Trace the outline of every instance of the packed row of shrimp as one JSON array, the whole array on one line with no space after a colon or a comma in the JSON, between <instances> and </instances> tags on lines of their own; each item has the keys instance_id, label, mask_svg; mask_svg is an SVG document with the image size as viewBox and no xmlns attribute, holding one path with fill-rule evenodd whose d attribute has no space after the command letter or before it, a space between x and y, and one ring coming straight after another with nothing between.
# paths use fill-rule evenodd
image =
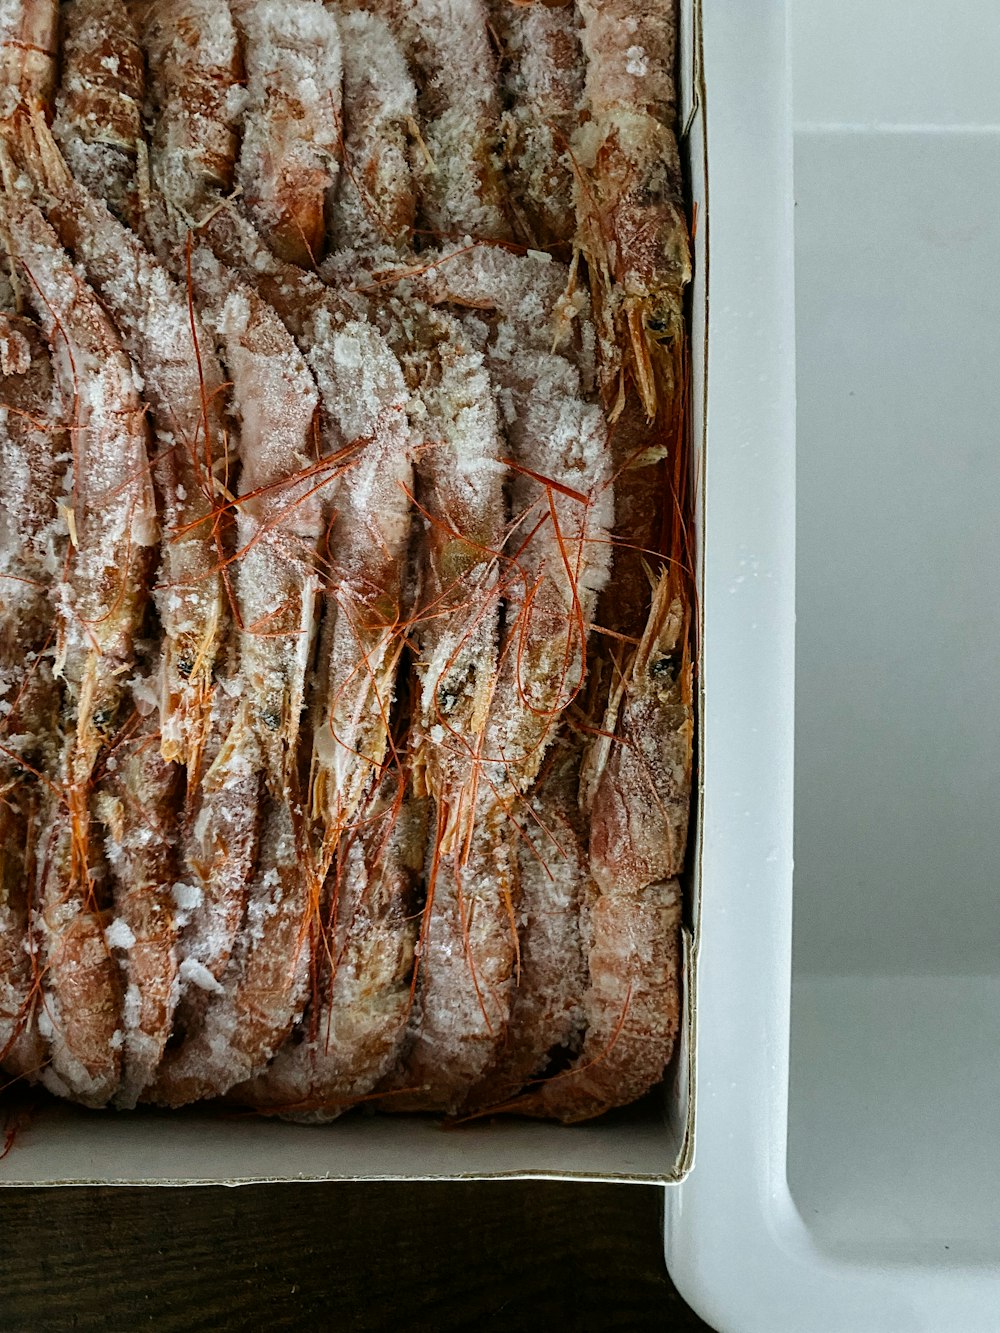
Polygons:
<instances>
[{"instance_id":1,"label":"packed row of shrimp","mask_svg":"<svg viewBox=\"0 0 1000 1333\"><path fill-rule=\"evenodd\" d=\"M305 1120L330 1120L356 1104L468 1116L502 1110L575 1122L635 1099L661 1079L678 1029L680 894L692 773L692 662L683 318L689 247L674 132L674 19L670 0L578 0L577 4L460 0L0 0L0 1062L5 1073L89 1106L180 1105L209 1097Z\"/></svg>"}]
</instances>

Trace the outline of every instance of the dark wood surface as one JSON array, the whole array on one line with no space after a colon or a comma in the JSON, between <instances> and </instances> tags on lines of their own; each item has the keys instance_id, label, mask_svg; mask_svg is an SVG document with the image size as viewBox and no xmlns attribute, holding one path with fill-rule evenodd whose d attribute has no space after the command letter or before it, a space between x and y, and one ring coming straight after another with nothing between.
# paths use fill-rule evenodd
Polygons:
<instances>
[{"instance_id":1,"label":"dark wood surface","mask_svg":"<svg viewBox=\"0 0 1000 1333\"><path fill-rule=\"evenodd\" d=\"M654 1188L525 1182L478 1184L316 1184L217 1189L114 1189L11 1190L0 1193L0 1331L7 1333L77 1330L308 1330L505 1330L555 1330L656 1330L660 1333L692 1333L707 1327L684 1306L665 1273L660 1232L662 1193Z\"/></svg>"}]
</instances>

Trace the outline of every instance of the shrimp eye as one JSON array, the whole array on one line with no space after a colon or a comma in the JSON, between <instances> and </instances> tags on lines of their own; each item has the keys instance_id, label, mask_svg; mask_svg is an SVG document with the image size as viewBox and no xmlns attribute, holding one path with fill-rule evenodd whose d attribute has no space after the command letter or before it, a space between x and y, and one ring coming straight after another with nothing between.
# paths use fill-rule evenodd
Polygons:
<instances>
[{"instance_id":1,"label":"shrimp eye","mask_svg":"<svg viewBox=\"0 0 1000 1333\"><path fill-rule=\"evenodd\" d=\"M189 679L194 669L194 662L187 658L183 658L178 664L178 673L185 679Z\"/></svg>"},{"instance_id":2,"label":"shrimp eye","mask_svg":"<svg viewBox=\"0 0 1000 1333\"><path fill-rule=\"evenodd\" d=\"M281 718L279 712L274 709L265 709L262 713L262 721L267 728L273 731L277 731L281 723Z\"/></svg>"},{"instance_id":3,"label":"shrimp eye","mask_svg":"<svg viewBox=\"0 0 1000 1333\"><path fill-rule=\"evenodd\" d=\"M113 712L110 708L102 708L94 711L92 718L93 724L96 730L103 732L112 720Z\"/></svg>"},{"instance_id":4,"label":"shrimp eye","mask_svg":"<svg viewBox=\"0 0 1000 1333\"><path fill-rule=\"evenodd\" d=\"M441 687L438 692L438 707L443 714L448 715L454 710L457 702L457 696L446 687Z\"/></svg>"},{"instance_id":5,"label":"shrimp eye","mask_svg":"<svg viewBox=\"0 0 1000 1333\"><path fill-rule=\"evenodd\" d=\"M652 332L658 334L664 334L667 330L667 326L666 321L657 317L648 317L646 321L647 328Z\"/></svg>"},{"instance_id":6,"label":"shrimp eye","mask_svg":"<svg viewBox=\"0 0 1000 1333\"><path fill-rule=\"evenodd\" d=\"M661 657L652 663L650 673L655 680L669 684L673 684L677 677L679 664L677 654L669 654Z\"/></svg>"}]
</instances>

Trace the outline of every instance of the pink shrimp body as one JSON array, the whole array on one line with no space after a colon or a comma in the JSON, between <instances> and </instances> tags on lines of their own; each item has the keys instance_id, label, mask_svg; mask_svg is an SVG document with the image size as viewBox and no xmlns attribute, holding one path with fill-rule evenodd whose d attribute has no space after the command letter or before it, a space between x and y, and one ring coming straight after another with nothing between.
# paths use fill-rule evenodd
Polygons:
<instances>
[{"instance_id":1,"label":"pink shrimp body","mask_svg":"<svg viewBox=\"0 0 1000 1333\"><path fill-rule=\"evenodd\" d=\"M380 16L360 10L343 14L338 20L343 44L344 84L344 162L330 228L334 247L365 253L387 246L397 246L409 240L416 214L416 189L413 177L411 140L416 127L416 91L401 50L389 27Z\"/></svg>"},{"instance_id":2,"label":"pink shrimp body","mask_svg":"<svg viewBox=\"0 0 1000 1333\"><path fill-rule=\"evenodd\" d=\"M0 129L5 128L21 106L31 109L48 108L51 103L55 80L59 9L58 0L0 0Z\"/></svg>"},{"instance_id":3,"label":"pink shrimp body","mask_svg":"<svg viewBox=\"0 0 1000 1333\"><path fill-rule=\"evenodd\" d=\"M148 700L149 711L114 747L104 761L105 774L94 797L97 816L106 831L105 850L112 881L113 918L106 931L106 940L121 968L122 1000L121 1030L123 1034L121 1083L115 1095L115 1105L131 1109L156 1071L172 1029L177 993L177 926L174 891L180 872L176 827L180 814L182 769L161 758L157 713ZM154 691L148 685L144 691L146 697Z\"/></svg>"},{"instance_id":4,"label":"pink shrimp body","mask_svg":"<svg viewBox=\"0 0 1000 1333\"><path fill-rule=\"evenodd\" d=\"M579 122L583 98L584 69L576 7L571 4L552 6L539 1L519 5L508 0L492 0L490 7L492 25L500 41L502 82L507 102L501 122L511 186L512 206L518 215L519 230L530 245L568 244L574 238L576 218L573 200L573 174L567 147Z\"/></svg>"},{"instance_id":5,"label":"pink shrimp body","mask_svg":"<svg viewBox=\"0 0 1000 1333\"><path fill-rule=\"evenodd\" d=\"M342 840L332 879L328 919L317 947L318 984L301 1032L287 1042L263 1074L251 1083L233 1090L232 1100L294 1118L317 1122L331 1120L367 1094L392 1068L406 1031L418 917L414 913L415 883L423 865L426 836L424 803L405 800L398 776L388 775Z\"/></svg>"},{"instance_id":6,"label":"pink shrimp body","mask_svg":"<svg viewBox=\"0 0 1000 1333\"><path fill-rule=\"evenodd\" d=\"M318 0L237 0L232 7L243 34L247 89L237 180L261 234L279 257L303 267L314 267L324 256L328 208L338 176L341 152L341 96L342 72L340 41L335 15Z\"/></svg>"},{"instance_id":7,"label":"pink shrimp body","mask_svg":"<svg viewBox=\"0 0 1000 1333\"><path fill-rule=\"evenodd\" d=\"M141 225L141 199L145 189L145 145L142 122L145 75L143 57L134 27L123 0L72 0L62 8L62 71L53 130L75 179L94 197L103 200L119 219L135 230Z\"/></svg>"}]
</instances>

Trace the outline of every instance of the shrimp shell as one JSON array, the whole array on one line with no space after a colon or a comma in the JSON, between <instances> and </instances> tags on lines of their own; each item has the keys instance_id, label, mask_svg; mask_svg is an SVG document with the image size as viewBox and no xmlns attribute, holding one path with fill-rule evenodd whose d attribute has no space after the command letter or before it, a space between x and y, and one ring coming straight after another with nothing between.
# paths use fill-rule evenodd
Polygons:
<instances>
[{"instance_id":1,"label":"shrimp shell","mask_svg":"<svg viewBox=\"0 0 1000 1333\"><path fill-rule=\"evenodd\" d=\"M661 386L656 382L671 362L659 354L661 343L669 350L683 335L683 290L691 276L690 242L683 201L683 183L675 129L675 18L669 8L623 0L579 0L587 67L586 89L591 115L572 140L577 169L578 243L587 258L602 338L602 389L606 404L621 398L622 348L631 346L632 369L649 418L654 416Z\"/></svg>"},{"instance_id":2,"label":"shrimp shell","mask_svg":"<svg viewBox=\"0 0 1000 1333\"><path fill-rule=\"evenodd\" d=\"M30 109L50 107L55 84L59 10L58 0L4 0L0 13L0 129L4 129L22 105Z\"/></svg>"},{"instance_id":3,"label":"shrimp shell","mask_svg":"<svg viewBox=\"0 0 1000 1333\"><path fill-rule=\"evenodd\" d=\"M508 1027L496 1063L471 1092L464 1107L465 1113L502 1104L544 1070L553 1051L578 1051L585 1023L583 1000L588 981L581 929L581 909L589 874L586 841L577 800L580 744L572 741L553 754L553 762L539 778L520 820L523 834L517 848L521 898L517 917L521 926L518 977Z\"/></svg>"},{"instance_id":4,"label":"shrimp shell","mask_svg":"<svg viewBox=\"0 0 1000 1333\"><path fill-rule=\"evenodd\" d=\"M631 663L612 694L602 729L602 739L597 742L593 801L590 810L590 849L592 870L602 888L638 892L648 883L675 877L683 867L690 805L693 740L692 664L687 646L688 617L673 587L669 572L658 578L645 631Z\"/></svg>"},{"instance_id":5,"label":"shrimp shell","mask_svg":"<svg viewBox=\"0 0 1000 1333\"><path fill-rule=\"evenodd\" d=\"M441 850L452 853L456 836L462 837L476 800L476 781L497 672L502 586L501 555L506 538L505 453L492 387L479 340L455 320L437 315L439 345L422 358L428 378L420 393L428 412L428 442L419 453L420 509L427 523L420 548L421 603L417 613L419 716L410 745L416 791L430 793L447 812Z\"/></svg>"},{"instance_id":6,"label":"shrimp shell","mask_svg":"<svg viewBox=\"0 0 1000 1333\"><path fill-rule=\"evenodd\" d=\"M304 871L291 811L284 802L273 802L264 815L256 872L249 891L244 925L221 982L205 974L192 972L190 979L210 991L201 1023L176 1050L167 1053L145 1098L161 1105L178 1106L199 1099L219 1096L262 1071L301 1016L306 1002L309 977L308 919L311 907L311 877Z\"/></svg>"},{"instance_id":7,"label":"shrimp shell","mask_svg":"<svg viewBox=\"0 0 1000 1333\"><path fill-rule=\"evenodd\" d=\"M344 166L330 224L333 245L362 253L376 252L381 246L398 247L408 240L414 225L417 199L412 167L412 137L416 127L417 94L403 54L389 27L380 16L360 10L342 14L338 20L343 44L344 84Z\"/></svg>"},{"instance_id":8,"label":"shrimp shell","mask_svg":"<svg viewBox=\"0 0 1000 1333\"><path fill-rule=\"evenodd\" d=\"M232 1100L293 1118L322 1123L333 1119L370 1091L394 1066L410 1012L412 970L418 917L414 914L415 884L423 865L426 836L425 803L404 800L401 782L387 777L342 840L333 876L329 918L321 942L319 988L298 1040L293 1035L258 1079L233 1091Z\"/></svg>"},{"instance_id":9,"label":"shrimp shell","mask_svg":"<svg viewBox=\"0 0 1000 1333\"><path fill-rule=\"evenodd\" d=\"M239 123L243 109L242 70L237 32L227 0L145 0L136 5L141 43L146 53L149 73L148 112L153 128L150 158L153 176L166 201L188 224L198 218L207 195L217 191L227 192L233 188Z\"/></svg>"},{"instance_id":10,"label":"shrimp shell","mask_svg":"<svg viewBox=\"0 0 1000 1333\"><path fill-rule=\"evenodd\" d=\"M161 748L164 758L196 769L205 741L214 668L225 623L224 591L220 573L223 539L214 516L217 466L222 463L225 437L220 401L224 375L199 320L184 293L135 236L72 179L48 129L37 117L33 123L34 151L28 154L29 167L47 193L49 218L79 260L111 314L143 378L143 388L152 407L158 448L154 471L163 509L163 525L170 538L165 544L156 599L164 632L161 677Z\"/></svg>"},{"instance_id":11,"label":"shrimp shell","mask_svg":"<svg viewBox=\"0 0 1000 1333\"><path fill-rule=\"evenodd\" d=\"M37 834L38 794L22 785L11 785L0 797L0 1064L6 1072L16 1077L35 1075L45 1062L47 1050L38 1030L36 1007L37 991L32 924L34 869L33 859Z\"/></svg>"},{"instance_id":12,"label":"shrimp shell","mask_svg":"<svg viewBox=\"0 0 1000 1333\"><path fill-rule=\"evenodd\" d=\"M491 24L501 43L501 79L508 104L501 119L512 201L525 240L532 245L567 244L574 239L576 218L573 203L574 181L567 148L579 121L583 99L584 70L577 12L572 4L553 6L542 3L513 4L506 0L490 0Z\"/></svg>"},{"instance_id":13,"label":"shrimp shell","mask_svg":"<svg viewBox=\"0 0 1000 1333\"><path fill-rule=\"evenodd\" d=\"M118 1107L132 1108L158 1067L172 1029L177 995L177 926L174 893L180 870L177 853L177 829L182 797L182 769L162 759L155 709L116 744L104 762L106 773L94 798L97 815L106 832L105 849L113 886L113 920L105 935L119 962L123 988L122 1021L123 1042L121 1082L113 1100Z\"/></svg>"},{"instance_id":14,"label":"shrimp shell","mask_svg":"<svg viewBox=\"0 0 1000 1333\"><path fill-rule=\"evenodd\" d=\"M40 1025L51 1041L51 1067L42 1076L93 1106L103 1104L116 1088L122 1059L114 1043L120 1004L118 981L104 938L93 881L100 868L91 861L90 790L95 762L117 716L145 603L145 574L157 528L143 407L138 399L132 366L101 305L73 267L41 213L8 187L3 203L8 233L53 357L53 367L64 400L73 402L72 556L57 597L57 673L66 680L67 705L74 724L56 777L63 795L49 803L40 868L41 942L45 970Z\"/></svg>"},{"instance_id":15,"label":"shrimp shell","mask_svg":"<svg viewBox=\"0 0 1000 1333\"><path fill-rule=\"evenodd\" d=\"M52 130L74 176L87 191L104 202L119 219L135 231L141 226L141 199L144 192L145 146L142 122L145 77L144 62L134 26L123 0L71 0L62 7L62 72Z\"/></svg>"},{"instance_id":16,"label":"shrimp shell","mask_svg":"<svg viewBox=\"0 0 1000 1333\"><path fill-rule=\"evenodd\" d=\"M382 1109L393 1111L429 1110L449 1113L457 1111L501 1049L512 1003L517 947L515 920L517 893L517 855L507 814L498 805L484 800L472 823L468 846L456 857L439 856L440 829L432 844L427 897L418 952L415 996L407 1048L399 1065L380 1087Z\"/></svg>"},{"instance_id":17,"label":"shrimp shell","mask_svg":"<svg viewBox=\"0 0 1000 1333\"><path fill-rule=\"evenodd\" d=\"M496 85L496 66L489 39L488 15L482 0L365 0L361 7L384 16L405 51L420 89L422 151L414 156L423 224L435 236L469 234L480 239L510 239L511 229L495 156L500 116Z\"/></svg>"},{"instance_id":18,"label":"shrimp shell","mask_svg":"<svg viewBox=\"0 0 1000 1333\"><path fill-rule=\"evenodd\" d=\"M342 68L339 32L334 14L319 0L237 0L231 5L242 33L247 86L242 139L236 177L252 215L266 241L280 258L304 267L313 267L324 257L327 210L339 172L342 142L341 127Z\"/></svg>"}]
</instances>

